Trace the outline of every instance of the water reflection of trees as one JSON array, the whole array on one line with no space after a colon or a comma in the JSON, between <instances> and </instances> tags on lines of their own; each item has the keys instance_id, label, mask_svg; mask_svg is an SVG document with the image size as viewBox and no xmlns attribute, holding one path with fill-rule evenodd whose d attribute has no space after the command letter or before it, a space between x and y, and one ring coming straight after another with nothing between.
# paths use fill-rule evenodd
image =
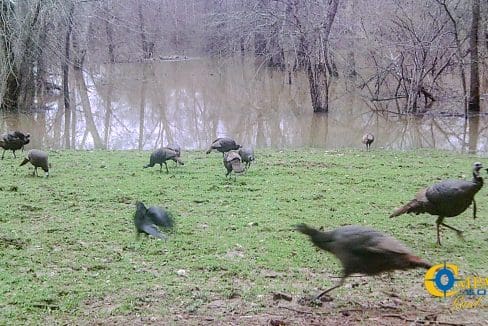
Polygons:
<instances>
[{"instance_id":1,"label":"water reflection of trees","mask_svg":"<svg viewBox=\"0 0 488 326\"><path fill-rule=\"evenodd\" d=\"M469 152L486 150L486 117L474 117L465 122L464 118L453 117L437 118L430 116L403 116L372 113L364 102L338 86L331 90L331 104L335 107L328 114L314 115L307 110L309 100L305 76L295 74L293 86L287 83L288 75L245 61L243 65L235 65L224 62L218 63L202 60L193 61L140 64L111 64L88 67L74 76L77 85L73 91L75 101L72 119L71 142L72 148L149 149L176 143L185 149L203 149L216 137L227 135L235 137L241 144L262 147L318 147L322 148L361 147L360 139L363 133L372 132L377 136L374 146L395 149L404 149L430 147ZM64 127L63 123L64 113L61 98L52 98L45 104L53 110L34 112L28 115L2 116L2 130L24 129L31 130L33 146L63 147Z\"/></svg>"},{"instance_id":2,"label":"water reflection of trees","mask_svg":"<svg viewBox=\"0 0 488 326\"><path fill-rule=\"evenodd\" d=\"M83 113L85 124L84 123L85 130L83 135L82 144L84 144L86 140L89 132L90 134L95 148L103 148L103 143L99 134L95 121L92 110L92 105L89 96L87 87L84 76L81 69L74 69L75 78L76 82L76 89L77 99L79 99L81 104L81 109ZM72 118L75 124L78 117L75 114ZM73 127L76 129L76 126Z\"/></svg>"}]
</instances>

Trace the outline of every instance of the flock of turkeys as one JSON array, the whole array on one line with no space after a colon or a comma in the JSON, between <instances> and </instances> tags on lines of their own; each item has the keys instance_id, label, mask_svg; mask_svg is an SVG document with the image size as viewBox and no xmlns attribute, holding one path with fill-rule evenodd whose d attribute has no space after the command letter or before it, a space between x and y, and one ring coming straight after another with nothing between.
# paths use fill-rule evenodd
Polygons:
<instances>
[{"instance_id":1,"label":"flock of turkeys","mask_svg":"<svg viewBox=\"0 0 488 326\"><path fill-rule=\"evenodd\" d=\"M298 224L296 230L309 236L314 245L335 255L341 263L343 268L341 281L335 286L320 293L317 298L342 285L346 277L356 273L368 275L375 275L383 272L419 268L430 268L431 264L414 255L405 245L392 237L370 228L356 225L345 226L329 231L321 231L304 224ZM395 210L389 217L392 218L407 213L421 214L426 213L436 216L437 244L441 246L440 235L440 225L453 230L462 238L462 231L444 223L445 218L460 215L473 203L473 217L476 218L476 204L474 196L483 187L483 179L480 175L480 171L483 167L481 163L477 162L473 166L473 177L471 181L461 180L446 180L435 184L419 191L411 201ZM206 152L208 154L215 150L223 154L223 164L227 172L226 177L232 173L239 174L247 170L255 159L253 148L244 148L231 138L223 137L214 140ZM141 202L137 202L134 222L138 237L141 232L161 239L167 238L157 227L172 228L174 223L172 215L162 208L154 206L148 208ZM170 146L158 149L151 153L149 163L144 168L152 167L159 163L161 172L164 163L167 174L169 171L166 161L171 160L180 165L185 165L181 158L181 150L179 146ZM2 160L6 150L11 150L16 158L15 151L24 149L24 146L30 142L30 135L19 131L2 135L0 145L4 150L2 154ZM37 175L37 168L42 168L48 177L49 173L48 154L40 150L31 149L20 165L30 162L34 167L34 174ZM362 138L362 142L368 151L375 139L373 134L367 133Z\"/></svg>"}]
</instances>

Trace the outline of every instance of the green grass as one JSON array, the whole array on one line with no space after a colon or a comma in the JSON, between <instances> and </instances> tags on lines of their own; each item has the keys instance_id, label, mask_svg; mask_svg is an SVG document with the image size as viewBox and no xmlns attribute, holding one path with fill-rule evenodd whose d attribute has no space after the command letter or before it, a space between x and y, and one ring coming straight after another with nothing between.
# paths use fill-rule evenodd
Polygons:
<instances>
[{"instance_id":1,"label":"green grass","mask_svg":"<svg viewBox=\"0 0 488 326\"><path fill-rule=\"evenodd\" d=\"M264 309L271 292L279 291L298 296L316 291L337 281L325 276L340 275L340 267L333 255L317 252L303 235L294 232L292 226L300 222L331 228L349 224L367 225L390 234L401 240L417 254L434 263L446 261L458 264L463 274L488 275L486 188L477 194L478 219L473 221L471 209L445 222L465 231L466 242L459 240L451 230L442 229L443 247L436 247L434 217L428 215L402 216L393 220L388 218L393 209L411 199L420 188L446 178L471 177L471 164L479 157L440 151L415 151L403 152L379 150L368 152L360 150L326 151L313 149L279 151L259 149L256 162L245 175L226 180L220 152L206 155L202 152L183 153L184 166L176 168L169 162L170 174L159 173L159 167L143 169L148 160L149 152L124 151L50 151L51 168L50 178L32 177L31 166L18 167L21 158L15 159L8 152L0 167L0 324L38 324L52 319L75 323L104 319L116 315L163 315L177 311L191 314L207 307L208 302L239 297L257 313ZM132 218L137 200L168 208L175 216L177 226L166 243L146 236L136 241ZM406 282L421 283L423 271L398 272L400 279L395 286L400 291ZM186 277L176 274L179 269L186 270ZM348 296L346 291L338 290L337 296Z\"/></svg>"}]
</instances>

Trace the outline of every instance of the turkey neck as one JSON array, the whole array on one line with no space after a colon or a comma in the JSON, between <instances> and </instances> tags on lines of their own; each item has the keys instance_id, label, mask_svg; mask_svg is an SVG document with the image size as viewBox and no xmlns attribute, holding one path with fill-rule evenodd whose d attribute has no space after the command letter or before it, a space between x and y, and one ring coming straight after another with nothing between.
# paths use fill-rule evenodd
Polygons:
<instances>
[{"instance_id":1,"label":"turkey neck","mask_svg":"<svg viewBox=\"0 0 488 326\"><path fill-rule=\"evenodd\" d=\"M330 232L323 232L313 229L314 230L310 230L308 234L310 235L313 243L320 248L325 249L323 250L331 251L333 246L334 240L334 235Z\"/></svg>"},{"instance_id":2,"label":"turkey neck","mask_svg":"<svg viewBox=\"0 0 488 326\"><path fill-rule=\"evenodd\" d=\"M473 178L472 182L478 186L478 191L483 185L483 177L480 176L480 171L476 169L474 169L473 172Z\"/></svg>"}]
</instances>

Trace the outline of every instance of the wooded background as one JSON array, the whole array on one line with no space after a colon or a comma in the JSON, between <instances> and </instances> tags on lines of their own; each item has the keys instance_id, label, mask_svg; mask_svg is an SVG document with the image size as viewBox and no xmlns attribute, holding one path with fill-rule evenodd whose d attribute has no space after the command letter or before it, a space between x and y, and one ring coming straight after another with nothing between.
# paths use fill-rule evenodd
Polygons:
<instances>
[{"instance_id":1,"label":"wooded background","mask_svg":"<svg viewBox=\"0 0 488 326\"><path fill-rule=\"evenodd\" d=\"M61 0L1 0L0 17L0 98L2 111L32 110L35 98L55 88L63 90L65 119L70 120L70 74L83 74L87 65L200 57L256 56L260 65L288 73L288 83L292 83L296 71L307 75L313 112L328 112L330 87L333 83L346 82L351 90L361 92L380 110L383 102L394 103L398 113L415 113L428 111L433 102L448 98L456 98L466 115L480 110L480 94L488 89L487 59L488 47L488 2L479 0L267 0Z\"/></svg>"}]
</instances>

